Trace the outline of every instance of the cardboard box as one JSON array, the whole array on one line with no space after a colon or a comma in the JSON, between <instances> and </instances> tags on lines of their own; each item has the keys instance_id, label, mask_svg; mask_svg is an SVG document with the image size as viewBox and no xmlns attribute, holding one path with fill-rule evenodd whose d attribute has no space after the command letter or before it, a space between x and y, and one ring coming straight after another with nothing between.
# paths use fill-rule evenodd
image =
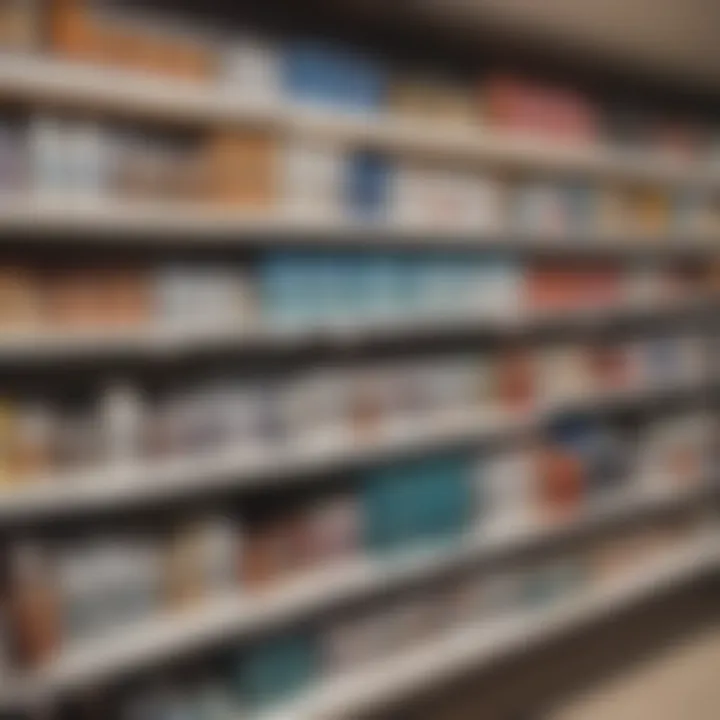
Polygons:
<instances>
[{"instance_id":1,"label":"cardboard box","mask_svg":"<svg viewBox=\"0 0 720 720\"><path fill-rule=\"evenodd\" d=\"M265 131L247 129L243 130L221 129L209 137L205 152L205 162L210 183L207 197L210 202L223 206L262 210L271 207L277 200L279 183L278 172L278 142Z\"/></svg>"}]
</instances>

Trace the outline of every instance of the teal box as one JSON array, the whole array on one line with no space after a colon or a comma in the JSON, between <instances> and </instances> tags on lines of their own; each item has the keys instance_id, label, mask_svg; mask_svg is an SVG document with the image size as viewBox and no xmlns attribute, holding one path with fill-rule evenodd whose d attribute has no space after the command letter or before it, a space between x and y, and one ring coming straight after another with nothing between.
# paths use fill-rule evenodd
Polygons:
<instances>
[{"instance_id":1,"label":"teal box","mask_svg":"<svg viewBox=\"0 0 720 720\"><path fill-rule=\"evenodd\" d=\"M320 266L317 256L309 253L273 253L266 256L260 263L259 272L260 296L263 315L272 326L287 329L303 328L316 322L322 306L323 296L323 287L317 283Z\"/></svg>"},{"instance_id":2,"label":"teal box","mask_svg":"<svg viewBox=\"0 0 720 720\"><path fill-rule=\"evenodd\" d=\"M252 711L258 711L288 701L305 689L320 675L320 653L317 639L312 635L303 633L269 639L242 653L232 672L231 682L244 707Z\"/></svg>"},{"instance_id":3,"label":"teal box","mask_svg":"<svg viewBox=\"0 0 720 720\"><path fill-rule=\"evenodd\" d=\"M471 517L472 511L471 467L469 460L461 456L445 456L430 460L425 471L429 477L427 502L432 509L432 521L427 530L428 537L440 538L453 538L465 530Z\"/></svg>"},{"instance_id":4,"label":"teal box","mask_svg":"<svg viewBox=\"0 0 720 720\"><path fill-rule=\"evenodd\" d=\"M403 468L390 467L371 472L364 484L363 497L366 521L366 545L372 551L382 553L394 551L406 546L412 537L413 527L413 511L412 504L408 502L408 477Z\"/></svg>"},{"instance_id":5,"label":"teal box","mask_svg":"<svg viewBox=\"0 0 720 720\"><path fill-rule=\"evenodd\" d=\"M436 540L454 538L465 530L473 513L473 503L470 462L465 457L443 456L405 463L373 472L368 478L364 486L364 498L367 528L367 545L372 551L383 552L393 551Z\"/></svg>"}]
</instances>

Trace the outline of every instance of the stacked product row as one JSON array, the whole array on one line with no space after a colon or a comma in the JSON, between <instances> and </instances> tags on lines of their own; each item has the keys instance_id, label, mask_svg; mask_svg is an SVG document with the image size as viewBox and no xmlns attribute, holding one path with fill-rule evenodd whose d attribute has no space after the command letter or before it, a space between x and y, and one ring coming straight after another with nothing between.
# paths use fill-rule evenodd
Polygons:
<instances>
[{"instance_id":1,"label":"stacked product row","mask_svg":"<svg viewBox=\"0 0 720 720\"><path fill-rule=\"evenodd\" d=\"M648 184L590 181L579 177L562 180L535 174L468 170L445 163L404 160L368 150L347 150L326 142L276 137L272 132L254 129L223 129L203 132L179 131L44 114L25 119L8 116L0 122L0 192L80 201L125 200L192 202L219 208L243 207L266 212L281 211L313 219L381 219L391 225L433 231L519 232L525 235L626 237L680 234L714 236L720 228L720 199L712 192L699 189L658 188Z\"/></svg>"},{"instance_id":2,"label":"stacked product row","mask_svg":"<svg viewBox=\"0 0 720 720\"><path fill-rule=\"evenodd\" d=\"M719 275L712 265L701 267L677 264L673 267L623 265L604 262L583 263L564 260L522 262L507 254L437 252L428 254L351 252L276 251L264 254L250 264L213 263L117 264L88 263L74 266L38 266L20 262L0 264L0 333L96 331L105 335L150 326L154 329L308 331L350 326L371 326L388 322L417 322L439 320L506 320L536 314L664 306L709 298L717 289Z\"/></svg>"},{"instance_id":3,"label":"stacked product row","mask_svg":"<svg viewBox=\"0 0 720 720\"><path fill-rule=\"evenodd\" d=\"M223 374L209 378L190 378L181 386L172 381L148 386L127 381L111 381L96 390L42 397L5 396L0 417L0 486L8 493L50 478L71 484L81 471L95 471L112 480L113 470L134 469L158 461L207 459L209 467L221 457L233 456L238 463L289 454L289 462L309 451L349 451L395 439L431 436L455 429L461 434L472 426L502 429L508 421L533 411L551 410L562 402L592 401L609 393L698 389L711 380L705 340L699 336L662 334L630 341L570 342L539 347L513 346L490 353L466 352L422 359L387 360L300 370L284 376Z\"/></svg>"},{"instance_id":4,"label":"stacked product row","mask_svg":"<svg viewBox=\"0 0 720 720\"><path fill-rule=\"evenodd\" d=\"M437 71L396 73L379 57L332 41L299 38L274 41L244 32L230 33L189 20L182 24L177 17L144 12L121 1L93 0L8 0L0 6L0 45L17 50L49 51L63 58L195 82L250 101L293 101L353 112L388 114L474 128L478 126L575 143L609 144L617 146L647 149L675 156L701 158L715 155L718 146L716 119L664 115L623 100L603 104L577 89L491 71L468 82Z\"/></svg>"},{"instance_id":5,"label":"stacked product row","mask_svg":"<svg viewBox=\"0 0 720 720\"><path fill-rule=\"evenodd\" d=\"M479 639L501 623L549 611L626 581L671 560L700 543L708 527L703 517L692 516L658 522L640 529L624 530L612 539L596 539L569 551L556 552L547 558L492 571L469 567L442 578L442 584L418 587L331 614L307 629L290 629L255 640L252 644L186 664L124 690L117 699L84 707L83 718L108 720L167 720L190 717L200 720L226 720L256 717L302 695L324 681L340 680L409 652L417 652L473 632Z\"/></svg>"},{"instance_id":6,"label":"stacked product row","mask_svg":"<svg viewBox=\"0 0 720 720\"><path fill-rule=\"evenodd\" d=\"M676 416L641 424L626 418L602 421L569 415L555 422L527 447L489 455L459 451L392 463L363 471L334 488L276 498L249 500L250 506L201 511L190 517L112 525L67 536L19 540L9 545L4 590L4 644L10 661L20 666L42 665L62 650L70 649L170 611L207 606L213 599L262 594L313 571L340 570L356 557L381 558L459 539L468 532L503 532L512 527L569 521L603 501L632 494L683 492L706 482L712 465L713 423L708 415L690 409Z\"/></svg>"}]
</instances>

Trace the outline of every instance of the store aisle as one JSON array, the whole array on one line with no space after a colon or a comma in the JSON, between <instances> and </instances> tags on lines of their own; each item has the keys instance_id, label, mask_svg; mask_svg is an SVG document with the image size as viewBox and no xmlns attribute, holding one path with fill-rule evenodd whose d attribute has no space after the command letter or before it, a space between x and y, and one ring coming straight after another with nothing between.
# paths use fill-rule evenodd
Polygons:
<instances>
[{"instance_id":1,"label":"store aisle","mask_svg":"<svg viewBox=\"0 0 720 720\"><path fill-rule=\"evenodd\" d=\"M547 720L716 720L720 715L720 625L715 630L689 639L680 646L613 680L572 701L550 716Z\"/></svg>"}]
</instances>

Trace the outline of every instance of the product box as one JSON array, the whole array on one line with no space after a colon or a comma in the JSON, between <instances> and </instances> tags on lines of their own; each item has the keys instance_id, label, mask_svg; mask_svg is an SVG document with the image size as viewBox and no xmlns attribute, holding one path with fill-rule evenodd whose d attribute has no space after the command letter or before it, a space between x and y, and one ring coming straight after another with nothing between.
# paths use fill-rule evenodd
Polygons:
<instances>
[{"instance_id":1,"label":"product box","mask_svg":"<svg viewBox=\"0 0 720 720\"><path fill-rule=\"evenodd\" d=\"M312 561L310 554L311 540L307 513L298 509L275 513L251 523L247 528L244 546L242 581L249 589L261 589L273 582L286 578L308 566Z\"/></svg>"},{"instance_id":2,"label":"product box","mask_svg":"<svg viewBox=\"0 0 720 720\"><path fill-rule=\"evenodd\" d=\"M499 359L495 372L497 387L497 395L502 408L512 413L529 411L536 401L538 392L535 364L531 353L527 349L519 348L505 351Z\"/></svg>"},{"instance_id":3,"label":"product box","mask_svg":"<svg viewBox=\"0 0 720 720\"><path fill-rule=\"evenodd\" d=\"M356 151L349 157L346 167L346 178L344 184L346 195L346 205L348 213L353 217L369 220L379 220L385 218L388 212L390 183L394 168L390 160L382 154L371 151Z\"/></svg>"},{"instance_id":4,"label":"product box","mask_svg":"<svg viewBox=\"0 0 720 720\"><path fill-rule=\"evenodd\" d=\"M207 142L191 134L151 131L144 128L127 127L123 128L107 128L103 136L104 150L103 174L105 178L104 190L110 196L142 202L154 201L171 202L199 202L207 199L215 191L213 170L207 158Z\"/></svg>"},{"instance_id":5,"label":"product box","mask_svg":"<svg viewBox=\"0 0 720 720\"><path fill-rule=\"evenodd\" d=\"M672 229L672 205L668 194L660 190L649 188L635 188L630 191L629 199L632 230L640 236L651 241L659 235L667 233Z\"/></svg>"},{"instance_id":6,"label":"product box","mask_svg":"<svg viewBox=\"0 0 720 720\"><path fill-rule=\"evenodd\" d=\"M359 499L350 494L318 499L308 511L308 553L313 563L323 567L335 563L340 563L349 559L361 550L363 523Z\"/></svg>"},{"instance_id":7,"label":"product box","mask_svg":"<svg viewBox=\"0 0 720 720\"><path fill-rule=\"evenodd\" d=\"M614 343L594 343L587 348L586 359L589 380L588 381L589 389L597 393L616 392L629 387L638 379L632 358L632 354L626 346Z\"/></svg>"},{"instance_id":8,"label":"product box","mask_svg":"<svg viewBox=\"0 0 720 720\"><path fill-rule=\"evenodd\" d=\"M451 426L455 423L459 415L464 415L468 411L479 413L479 408L488 406L482 401L488 401L490 379L483 374L483 368L474 356L461 356L440 357L428 361L423 374L425 380L418 378L425 385L422 390L428 413L439 426L446 422Z\"/></svg>"},{"instance_id":9,"label":"product box","mask_svg":"<svg viewBox=\"0 0 720 720\"><path fill-rule=\"evenodd\" d=\"M390 397L392 376L387 366L376 364L365 368L359 368L354 370L350 379L349 404L348 409L352 430L353 439L360 444L376 440L382 436L388 425L392 420L391 414Z\"/></svg>"},{"instance_id":10,"label":"product box","mask_svg":"<svg viewBox=\"0 0 720 720\"><path fill-rule=\"evenodd\" d=\"M643 482L648 489L662 491L674 487L693 484L702 481L711 461L710 448L712 447L713 425L705 415L684 415L677 418L660 420L649 426L643 442L640 460Z\"/></svg>"},{"instance_id":11,"label":"product box","mask_svg":"<svg viewBox=\"0 0 720 720\"><path fill-rule=\"evenodd\" d=\"M548 348L541 348L538 353L537 360L537 381L541 402L551 407L556 403L561 403L591 395L595 390L588 371L587 360L587 348L572 343Z\"/></svg>"},{"instance_id":12,"label":"product box","mask_svg":"<svg viewBox=\"0 0 720 720\"><path fill-rule=\"evenodd\" d=\"M599 123L596 110L589 100L573 90L535 82L516 76L504 74L495 74L486 78L482 87L483 104L485 116L492 126L513 132L546 136L564 142L594 142L599 134Z\"/></svg>"},{"instance_id":13,"label":"product box","mask_svg":"<svg viewBox=\"0 0 720 720\"><path fill-rule=\"evenodd\" d=\"M676 232L689 234L694 237L712 237L720 228L720 214L718 205L711 193L696 189L691 189L677 193L673 200L672 227Z\"/></svg>"},{"instance_id":14,"label":"product box","mask_svg":"<svg viewBox=\"0 0 720 720\"><path fill-rule=\"evenodd\" d=\"M571 214L570 198L566 190L559 184L550 182L530 181L514 188L511 197L511 216L514 230L537 237L558 236L566 234L570 228L572 219Z\"/></svg>"},{"instance_id":15,"label":"product box","mask_svg":"<svg viewBox=\"0 0 720 720\"><path fill-rule=\"evenodd\" d=\"M346 370L329 367L322 367L316 371L304 372L290 378L279 394L281 409L282 421L286 428L289 442L298 448L321 448L343 446L354 439L351 418L351 379Z\"/></svg>"},{"instance_id":16,"label":"product box","mask_svg":"<svg viewBox=\"0 0 720 720\"><path fill-rule=\"evenodd\" d=\"M388 109L400 117L415 121L438 123L470 128L479 120L474 97L471 88L455 81L436 78L406 78L397 79L390 84L388 95Z\"/></svg>"},{"instance_id":17,"label":"product box","mask_svg":"<svg viewBox=\"0 0 720 720\"><path fill-rule=\"evenodd\" d=\"M67 135L67 125L51 115L36 115L31 118L28 128L28 179L31 190L38 195L54 197L67 195L72 187L70 168L72 164L70 152L65 143Z\"/></svg>"},{"instance_id":18,"label":"product box","mask_svg":"<svg viewBox=\"0 0 720 720\"><path fill-rule=\"evenodd\" d=\"M596 231L599 236L605 236L615 239L623 239L630 242L638 231L634 219L634 210L632 200L632 191L623 185L614 183L601 185L597 188L596 223Z\"/></svg>"},{"instance_id":19,"label":"product box","mask_svg":"<svg viewBox=\"0 0 720 720\"><path fill-rule=\"evenodd\" d=\"M35 50L40 47L43 39L43 8L41 0L4 0L0 5L0 49L14 51L26 51Z\"/></svg>"},{"instance_id":20,"label":"product box","mask_svg":"<svg viewBox=\"0 0 720 720\"><path fill-rule=\"evenodd\" d=\"M52 0L50 29L51 45L55 51L72 59L105 64L115 67L191 81L204 81L213 77L218 65L215 49L209 39L196 31L180 26L167 17L155 17L120 7L118 3L111 0Z\"/></svg>"},{"instance_id":21,"label":"product box","mask_svg":"<svg viewBox=\"0 0 720 720\"><path fill-rule=\"evenodd\" d=\"M583 453L583 443L588 424L582 420L570 417L556 421L537 450L538 496L540 512L547 518L562 520L577 513L584 499L588 482L588 472L587 459Z\"/></svg>"},{"instance_id":22,"label":"product box","mask_svg":"<svg viewBox=\"0 0 720 720\"><path fill-rule=\"evenodd\" d=\"M329 322L337 322L338 318L344 320L351 314L355 314L354 301L357 295L351 284L353 258L340 257L321 253L307 252L289 252L277 251L264 255L258 266L258 290L263 316L271 329L286 332L303 332L312 328L327 327Z\"/></svg>"},{"instance_id":23,"label":"product box","mask_svg":"<svg viewBox=\"0 0 720 720\"><path fill-rule=\"evenodd\" d=\"M380 109L386 99L386 71L378 60L347 48L327 42L308 40L300 40L289 43L284 50L282 64L283 88L293 101L355 112L371 112Z\"/></svg>"},{"instance_id":24,"label":"product box","mask_svg":"<svg viewBox=\"0 0 720 720\"><path fill-rule=\"evenodd\" d=\"M25 541L14 545L8 549L9 566L8 583L8 606L10 641L12 659L20 668L31 668L39 666L53 658L59 649L61 632L58 589L52 567L52 558L50 550L39 542Z\"/></svg>"},{"instance_id":25,"label":"product box","mask_svg":"<svg viewBox=\"0 0 720 720\"><path fill-rule=\"evenodd\" d=\"M583 436L579 438L579 445L587 471L588 491L592 498L604 499L609 498L622 491L633 478L632 473L634 467L636 444L635 432L621 424L611 425L598 422L588 424Z\"/></svg>"},{"instance_id":26,"label":"product box","mask_svg":"<svg viewBox=\"0 0 720 720\"><path fill-rule=\"evenodd\" d=\"M268 39L245 33L224 44L219 60L218 79L223 91L234 93L246 103L261 105L270 105L280 101L282 93L282 62L280 49Z\"/></svg>"},{"instance_id":27,"label":"product box","mask_svg":"<svg viewBox=\"0 0 720 720\"><path fill-rule=\"evenodd\" d=\"M209 184L207 195L208 201L229 208L243 208L255 210L267 210L276 203L280 189L278 159L280 148L278 141L265 131L248 129L244 130L218 130L210 135L205 150L205 162Z\"/></svg>"},{"instance_id":28,"label":"product box","mask_svg":"<svg viewBox=\"0 0 720 720\"><path fill-rule=\"evenodd\" d=\"M170 608L176 610L181 610L198 605L204 599L205 593L203 570L200 563L201 547L198 528L194 523L187 523L170 531L167 541L164 568L166 605Z\"/></svg>"},{"instance_id":29,"label":"product box","mask_svg":"<svg viewBox=\"0 0 720 720\"><path fill-rule=\"evenodd\" d=\"M362 493L367 536L366 544L373 551L383 553L405 549L417 544L452 539L464 530L472 515L471 464L463 457L447 456L400 464L371 472L365 478Z\"/></svg>"},{"instance_id":30,"label":"product box","mask_svg":"<svg viewBox=\"0 0 720 720\"><path fill-rule=\"evenodd\" d=\"M497 180L474 173L427 164L404 162L397 166L393 174L389 192L389 213L391 220L405 226L445 231L490 231L500 229L502 196L501 187Z\"/></svg>"},{"instance_id":31,"label":"product box","mask_svg":"<svg viewBox=\"0 0 720 720\"><path fill-rule=\"evenodd\" d=\"M57 439L58 418L44 402L25 402L17 403L6 416L2 453L4 457L5 472L12 483L30 482L52 471L55 458L55 446Z\"/></svg>"},{"instance_id":32,"label":"product box","mask_svg":"<svg viewBox=\"0 0 720 720\"><path fill-rule=\"evenodd\" d=\"M70 541L61 548L57 563L58 582L62 600L62 625L64 642L70 646L143 620L162 610L162 572L158 545L146 538L125 536L78 538Z\"/></svg>"},{"instance_id":33,"label":"product box","mask_svg":"<svg viewBox=\"0 0 720 720\"><path fill-rule=\"evenodd\" d=\"M108 301L109 289L104 280L104 273L96 268L60 268L50 272L45 280L46 286L45 319L50 327L80 330L104 330L111 324L110 307Z\"/></svg>"},{"instance_id":34,"label":"product box","mask_svg":"<svg viewBox=\"0 0 720 720\"><path fill-rule=\"evenodd\" d=\"M20 192L27 192L30 172L28 153L29 135L27 122L18 121L9 117L1 117L0 122L0 196L12 196Z\"/></svg>"},{"instance_id":35,"label":"product box","mask_svg":"<svg viewBox=\"0 0 720 720\"><path fill-rule=\"evenodd\" d=\"M288 700L308 686L320 674L320 649L314 636L306 634L289 635L269 638L243 652L230 669L232 685L248 711L257 711L267 707Z\"/></svg>"},{"instance_id":36,"label":"product box","mask_svg":"<svg viewBox=\"0 0 720 720\"><path fill-rule=\"evenodd\" d=\"M531 312L541 314L557 312L570 306L571 300L574 290L571 270L566 264L558 263L544 263L532 265L527 270L524 291L524 305Z\"/></svg>"},{"instance_id":37,"label":"product box","mask_svg":"<svg viewBox=\"0 0 720 720\"><path fill-rule=\"evenodd\" d=\"M162 265L154 271L152 279L153 319L157 324L166 327L170 326L211 328L244 329L255 326L258 316L258 302L254 280L243 269L223 266L193 264L189 265Z\"/></svg>"},{"instance_id":38,"label":"product box","mask_svg":"<svg viewBox=\"0 0 720 720\"><path fill-rule=\"evenodd\" d=\"M365 536L363 544L371 552L382 554L392 552L407 546L414 538L415 530L414 507L411 499L414 468L407 468L390 466L369 472L361 483L362 511L365 521Z\"/></svg>"},{"instance_id":39,"label":"product box","mask_svg":"<svg viewBox=\"0 0 720 720\"><path fill-rule=\"evenodd\" d=\"M278 191L284 206L292 216L322 221L328 221L340 219L345 209L346 194L343 187L347 172L346 166L348 161L346 155L328 144L303 138L289 138L282 149L282 157Z\"/></svg>"},{"instance_id":40,"label":"product box","mask_svg":"<svg viewBox=\"0 0 720 720\"><path fill-rule=\"evenodd\" d=\"M477 461L474 473L474 479L477 514L480 523L491 531L500 533L511 530L531 521L535 510L536 479L533 458L527 448L517 448L509 452L501 451L496 455L482 456Z\"/></svg>"},{"instance_id":41,"label":"product box","mask_svg":"<svg viewBox=\"0 0 720 720\"><path fill-rule=\"evenodd\" d=\"M52 470L55 459L55 446L57 430L56 419L45 404L14 401L6 398L0 405L0 487L10 488L36 479Z\"/></svg>"},{"instance_id":42,"label":"product box","mask_svg":"<svg viewBox=\"0 0 720 720\"><path fill-rule=\"evenodd\" d=\"M60 473L69 473L80 470L84 471L90 468L95 468L107 459L103 454L105 450L102 434L99 425L98 409L95 402L90 402L84 397L61 404L57 409L58 419L56 423L57 433L55 444L55 465Z\"/></svg>"},{"instance_id":43,"label":"product box","mask_svg":"<svg viewBox=\"0 0 720 720\"><path fill-rule=\"evenodd\" d=\"M0 267L0 333L5 332L9 333L37 329L42 319L42 283L35 273L30 269L20 266L6 266Z\"/></svg>"}]
</instances>

